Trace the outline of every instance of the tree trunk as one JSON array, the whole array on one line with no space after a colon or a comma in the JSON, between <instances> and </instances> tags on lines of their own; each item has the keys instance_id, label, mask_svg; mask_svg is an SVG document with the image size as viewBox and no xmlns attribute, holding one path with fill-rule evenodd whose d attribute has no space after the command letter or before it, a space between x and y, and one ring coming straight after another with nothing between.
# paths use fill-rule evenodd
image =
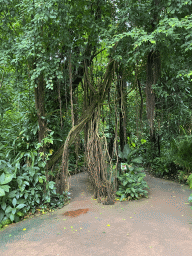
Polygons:
<instances>
[{"instance_id":1,"label":"tree trunk","mask_svg":"<svg viewBox=\"0 0 192 256\"><path fill-rule=\"evenodd\" d=\"M126 118L126 101L125 103L126 97L126 81L123 80L123 73L120 69L117 85L117 89L119 102L119 112L120 128L119 132L120 140L120 146L122 152L124 148L124 147L127 142L127 135Z\"/></svg>"},{"instance_id":2,"label":"tree trunk","mask_svg":"<svg viewBox=\"0 0 192 256\"><path fill-rule=\"evenodd\" d=\"M153 153L153 154L155 158L156 152L155 153L156 149L157 142L154 125L155 113L155 95L152 85L155 85L160 77L160 55L158 51L151 51L148 56L147 67L147 75L146 94L146 99L147 113L147 117L149 122L150 130L150 139L153 145L152 148L154 152Z\"/></svg>"},{"instance_id":3,"label":"tree trunk","mask_svg":"<svg viewBox=\"0 0 192 256\"><path fill-rule=\"evenodd\" d=\"M46 128L45 111L44 93L44 81L43 74L41 74L37 80L37 87L35 87L35 103L38 119L39 128L38 135L38 142L41 143L45 136ZM44 152L44 147L41 147L39 150L39 152Z\"/></svg>"}]
</instances>

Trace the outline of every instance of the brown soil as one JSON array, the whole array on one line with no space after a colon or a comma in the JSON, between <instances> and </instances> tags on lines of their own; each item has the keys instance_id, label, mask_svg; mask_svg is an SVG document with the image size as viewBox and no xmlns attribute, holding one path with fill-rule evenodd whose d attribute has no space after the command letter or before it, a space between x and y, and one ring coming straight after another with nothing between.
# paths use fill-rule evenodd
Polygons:
<instances>
[{"instance_id":1,"label":"brown soil","mask_svg":"<svg viewBox=\"0 0 192 256\"><path fill-rule=\"evenodd\" d=\"M127 201L121 202L117 201L114 205L103 205L92 199L93 191L88 181L87 173L80 173L71 177L71 202L63 208L52 213L29 219L10 226L4 230L0 232L0 256L26 256L30 255L53 256L59 255L70 256L84 256L99 255L120 256L124 255L139 256L187 256L192 255L192 211L187 201L191 191L188 187L174 182L152 177L153 176L147 174L146 179L149 186L149 197L136 201Z\"/></svg>"},{"instance_id":2,"label":"brown soil","mask_svg":"<svg viewBox=\"0 0 192 256\"><path fill-rule=\"evenodd\" d=\"M76 217L82 214L84 214L88 212L90 210L87 208L85 209L81 209L70 211L65 212L63 215L65 216Z\"/></svg>"}]
</instances>

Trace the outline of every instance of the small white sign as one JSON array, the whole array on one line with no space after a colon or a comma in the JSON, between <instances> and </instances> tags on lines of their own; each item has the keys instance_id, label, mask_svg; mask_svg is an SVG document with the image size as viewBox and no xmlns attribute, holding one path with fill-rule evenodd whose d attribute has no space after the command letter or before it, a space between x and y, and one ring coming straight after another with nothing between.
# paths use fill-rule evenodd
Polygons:
<instances>
[{"instance_id":1,"label":"small white sign","mask_svg":"<svg viewBox=\"0 0 192 256\"><path fill-rule=\"evenodd\" d=\"M127 164L123 163L121 163L121 170L123 171L127 170Z\"/></svg>"}]
</instances>

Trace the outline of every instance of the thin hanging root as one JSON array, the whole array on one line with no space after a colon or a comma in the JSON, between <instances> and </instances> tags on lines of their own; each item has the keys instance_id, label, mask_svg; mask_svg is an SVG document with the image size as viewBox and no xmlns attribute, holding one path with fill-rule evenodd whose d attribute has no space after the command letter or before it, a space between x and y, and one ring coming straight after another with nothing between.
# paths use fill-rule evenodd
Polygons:
<instances>
[{"instance_id":1,"label":"thin hanging root","mask_svg":"<svg viewBox=\"0 0 192 256\"><path fill-rule=\"evenodd\" d=\"M114 189L112 185L111 178L112 180L112 173L108 173L112 170L112 162L109 154L105 137L100 137L98 134L98 128L97 124L99 123L98 114L99 113L95 113L95 117L90 126L88 139L87 146L87 162L89 177L93 186L95 191L94 194L95 199L96 199L104 204L114 204Z\"/></svg>"}]
</instances>

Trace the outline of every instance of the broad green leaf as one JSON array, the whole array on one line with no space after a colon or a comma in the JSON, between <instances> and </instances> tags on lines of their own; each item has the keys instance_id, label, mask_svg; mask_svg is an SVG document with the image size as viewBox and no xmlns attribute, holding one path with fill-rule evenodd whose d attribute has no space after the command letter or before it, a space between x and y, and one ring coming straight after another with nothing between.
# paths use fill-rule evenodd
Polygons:
<instances>
[{"instance_id":1,"label":"broad green leaf","mask_svg":"<svg viewBox=\"0 0 192 256\"><path fill-rule=\"evenodd\" d=\"M123 152L124 159L125 157L127 159L130 152L130 149L128 144L127 143L124 147Z\"/></svg>"},{"instance_id":2,"label":"broad green leaf","mask_svg":"<svg viewBox=\"0 0 192 256\"><path fill-rule=\"evenodd\" d=\"M39 178L37 172L34 176L34 180L35 184L37 183L39 179L37 178Z\"/></svg>"},{"instance_id":3,"label":"broad green leaf","mask_svg":"<svg viewBox=\"0 0 192 256\"><path fill-rule=\"evenodd\" d=\"M125 180L123 182L123 186L126 186L128 182L129 181Z\"/></svg>"},{"instance_id":4,"label":"broad green leaf","mask_svg":"<svg viewBox=\"0 0 192 256\"><path fill-rule=\"evenodd\" d=\"M136 145L133 141L131 144L134 148Z\"/></svg>"},{"instance_id":5,"label":"broad green leaf","mask_svg":"<svg viewBox=\"0 0 192 256\"><path fill-rule=\"evenodd\" d=\"M9 217L12 222L14 221L14 214L12 212Z\"/></svg>"},{"instance_id":6,"label":"broad green leaf","mask_svg":"<svg viewBox=\"0 0 192 256\"><path fill-rule=\"evenodd\" d=\"M0 224L5 215L3 210L0 210Z\"/></svg>"},{"instance_id":7,"label":"broad green leaf","mask_svg":"<svg viewBox=\"0 0 192 256\"><path fill-rule=\"evenodd\" d=\"M6 207L6 203L4 201L1 205L1 207L5 212Z\"/></svg>"},{"instance_id":8,"label":"broad green leaf","mask_svg":"<svg viewBox=\"0 0 192 256\"><path fill-rule=\"evenodd\" d=\"M49 187L50 189L54 189L55 183L56 182L50 181L49 183Z\"/></svg>"},{"instance_id":9,"label":"broad green leaf","mask_svg":"<svg viewBox=\"0 0 192 256\"><path fill-rule=\"evenodd\" d=\"M3 172L2 175L0 177L0 184L5 184L3 183L5 179L5 174Z\"/></svg>"},{"instance_id":10,"label":"broad green leaf","mask_svg":"<svg viewBox=\"0 0 192 256\"><path fill-rule=\"evenodd\" d=\"M27 205L25 204L20 204L15 208L17 209L21 209Z\"/></svg>"},{"instance_id":11,"label":"broad green leaf","mask_svg":"<svg viewBox=\"0 0 192 256\"><path fill-rule=\"evenodd\" d=\"M41 184L42 184L44 179L42 177L38 177L40 178L38 179Z\"/></svg>"},{"instance_id":12,"label":"broad green leaf","mask_svg":"<svg viewBox=\"0 0 192 256\"><path fill-rule=\"evenodd\" d=\"M12 207L10 206L8 206L5 211L5 213L8 213L12 211Z\"/></svg>"},{"instance_id":13,"label":"broad green leaf","mask_svg":"<svg viewBox=\"0 0 192 256\"><path fill-rule=\"evenodd\" d=\"M24 216L24 213L23 213L19 211L19 212L16 213L17 215L21 217L22 216Z\"/></svg>"},{"instance_id":14,"label":"broad green leaf","mask_svg":"<svg viewBox=\"0 0 192 256\"><path fill-rule=\"evenodd\" d=\"M120 196L122 193L121 191L117 191L116 194Z\"/></svg>"},{"instance_id":15,"label":"broad green leaf","mask_svg":"<svg viewBox=\"0 0 192 256\"><path fill-rule=\"evenodd\" d=\"M3 190L0 186L0 197L3 196L5 196L5 193L4 188Z\"/></svg>"},{"instance_id":16,"label":"broad green leaf","mask_svg":"<svg viewBox=\"0 0 192 256\"><path fill-rule=\"evenodd\" d=\"M143 158L141 157L140 157L133 159L132 162L137 164L141 164L143 162Z\"/></svg>"},{"instance_id":17,"label":"broad green leaf","mask_svg":"<svg viewBox=\"0 0 192 256\"><path fill-rule=\"evenodd\" d=\"M35 170L32 166L29 170L29 173L32 178L35 174Z\"/></svg>"},{"instance_id":18,"label":"broad green leaf","mask_svg":"<svg viewBox=\"0 0 192 256\"><path fill-rule=\"evenodd\" d=\"M131 191L135 193L135 189L133 188L131 188Z\"/></svg>"},{"instance_id":19,"label":"broad green leaf","mask_svg":"<svg viewBox=\"0 0 192 256\"><path fill-rule=\"evenodd\" d=\"M23 204L27 201L25 199L21 198L20 197L17 201L18 204Z\"/></svg>"},{"instance_id":20,"label":"broad green leaf","mask_svg":"<svg viewBox=\"0 0 192 256\"><path fill-rule=\"evenodd\" d=\"M123 154L120 150L118 157L119 155L119 158L122 158L123 160L124 156Z\"/></svg>"},{"instance_id":21,"label":"broad green leaf","mask_svg":"<svg viewBox=\"0 0 192 256\"><path fill-rule=\"evenodd\" d=\"M14 198L16 196L16 192L18 191L14 190L8 193L8 198Z\"/></svg>"},{"instance_id":22,"label":"broad green leaf","mask_svg":"<svg viewBox=\"0 0 192 256\"><path fill-rule=\"evenodd\" d=\"M39 204L40 203L40 199L38 198L36 198L36 202Z\"/></svg>"},{"instance_id":23,"label":"broad green leaf","mask_svg":"<svg viewBox=\"0 0 192 256\"><path fill-rule=\"evenodd\" d=\"M147 142L145 139L141 139L141 144L143 144Z\"/></svg>"},{"instance_id":24,"label":"broad green leaf","mask_svg":"<svg viewBox=\"0 0 192 256\"><path fill-rule=\"evenodd\" d=\"M5 192L9 192L9 190L10 186L8 185L3 185L1 186L0 186Z\"/></svg>"},{"instance_id":25,"label":"broad green leaf","mask_svg":"<svg viewBox=\"0 0 192 256\"><path fill-rule=\"evenodd\" d=\"M29 195L27 192L26 193L25 191L24 198L27 199Z\"/></svg>"},{"instance_id":26,"label":"broad green leaf","mask_svg":"<svg viewBox=\"0 0 192 256\"><path fill-rule=\"evenodd\" d=\"M34 195L35 191L35 189L33 187L31 190L31 194Z\"/></svg>"},{"instance_id":27,"label":"broad green leaf","mask_svg":"<svg viewBox=\"0 0 192 256\"><path fill-rule=\"evenodd\" d=\"M20 176L18 176L17 179L18 186L21 186L23 181L22 177Z\"/></svg>"},{"instance_id":28,"label":"broad green leaf","mask_svg":"<svg viewBox=\"0 0 192 256\"><path fill-rule=\"evenodd\" d=\"M16 198L13 198L12 203L15 208L17 202Z\"/></svg>"},{"instance_id":29,"label":"broad green leaf","mask_svg":"<svg viewBox=\"0 0 192 256\"><path fill-rule=\"evenodd\" d=\"M12 208L12 214L16 215L15 214L17 209L16 208Z\"/></svg>"}]
</instances>

